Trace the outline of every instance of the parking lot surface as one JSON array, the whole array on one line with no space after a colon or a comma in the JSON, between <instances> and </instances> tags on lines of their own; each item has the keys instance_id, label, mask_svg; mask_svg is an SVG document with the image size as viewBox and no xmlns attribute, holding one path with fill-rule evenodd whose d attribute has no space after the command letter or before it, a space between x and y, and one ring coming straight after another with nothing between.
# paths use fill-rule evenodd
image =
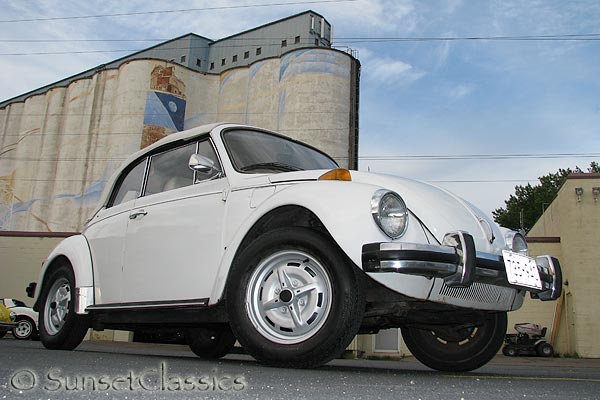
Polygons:
<instances>
[{"instance_id":1,"label":"parking lot surface","mask_svg":"<svg viewBox=\"0 0 600 400\"><path fill-rule=\"evenodd\" d=\"M197 358L186 346L105 342L85 342L74 351L52 351L44 349L40 342L5 339L0 340L0 399L66 399L75 398L98 399L118 398L137 399L186 399L190 398L257 399L483 399L600 399L600 360L580 359L519 357L512 358L499 356L483 368L469 373L454 374L432 371L411 357L395 361L348 359L335 360L320 368L307 370L273 368L262 365L245 354L232 354L220 360L208 361Z\"/></svg>"}]
</instances>

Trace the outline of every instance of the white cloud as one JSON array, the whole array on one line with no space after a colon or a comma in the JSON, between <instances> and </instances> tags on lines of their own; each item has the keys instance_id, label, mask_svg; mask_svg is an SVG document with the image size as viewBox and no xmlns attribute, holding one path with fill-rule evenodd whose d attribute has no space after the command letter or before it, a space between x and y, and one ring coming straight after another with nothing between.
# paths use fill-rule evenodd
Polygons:
<instances>
[{"instance_id":1,"label":"white cloud","mask_svg":"<svg viewBox=\"0 0 600 400\"><path fill-rule=\"evenodd\" d=\"M415 7L412 0L361 0L351 3L327 5L319 8L327 13L327 17L330 21L335 19L335 28L341 30L365 33L375 35L383 33L398 32L406 33L414 31L417 25L418 18L415 12Z\"/></svg>"},{"instance_id":2,"label":"white cloud","mask_svg":"<svg viewBox=\"0 0 600 400\"><path fill-rule=\"evenodd\" d=\"M472 93L474 89L474 86L469 84L459 84L457 85L452 87L448 89L447 93L447 96L453 99L457 100L465 97Z\"/></svg>"},{"instance_id":3,"label":"white cloud","mask_svg":"<svg viewBox=\"0 0 600 400\"><path fill-rule=\"evenodd\" d=\"M369 59L363 70L366 71L366 79L384 85L404 85L409 84L420 79L427 74L423 71L403 61L386 57L375 57Z\"/></svg>"}]
</instances>

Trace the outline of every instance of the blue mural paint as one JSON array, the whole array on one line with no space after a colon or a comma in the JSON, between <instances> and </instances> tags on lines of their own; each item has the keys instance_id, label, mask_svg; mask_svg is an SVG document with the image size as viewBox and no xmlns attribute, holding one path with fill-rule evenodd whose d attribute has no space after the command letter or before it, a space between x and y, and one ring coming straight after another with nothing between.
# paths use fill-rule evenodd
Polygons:
<instances>
[{"instance_id":1,"label":"blue mural paint","mask_svg":"<svg viewBox=\"0 0 600 400\"><path fill-rule=\"evenodd\" d=\"M219 90L219 96L221 95L222 91L226 85L228 81L234 77L236 75L241 72L240 70L236 70L230 72L225 76L221 82Z\"/></svg>"},{"instance_id":2,"label":"blue mural paint","mask_svg":"<svg viewBox=\"0 0 600 400\"><path fill-rule=\"evenodd\" d=\"M277 123L277 129L280 129L283 121L282 121L285 115L286 97L286 89L284 89L280 91L279 98L279 105Z\"/></svg>"},{"instance_id":3,"label":"blue mural paint","mask_svg":"<svg viewBox=\"0 0 600 400\"><path fill-rule=\"evenodd\" d=\"M288 54L284 56L281 60L280 72L279 77L279 81L281 81L287 69L292 61L309 51L310 50L299 50Z\"/></svg>"},{"instance_id":4,"label":"blue mural paint","mask_svg":"<svg viewBox=\"0 0 600 400\"><path fill-rule=\"evenodd\" d=\"M147 94L144 116L144 124L149 125L164 127L173 131L180 131L184 130L184 126L186 102L185 100L168 93L149 91Z\"/></svg>"},{"instance_id":5,"label":"blue mural paint","mask_svg":"<svg viewBox=\"0 0 600 400\"><path fill-rule=\"evenodd\" d=\"M36 202L52 202L56 200L67 199L74 201L80 207L95 205L99 202L104 189L113 168L113 163L108 163L101 178L93 182L84 189L83 193L79 194L61 194L53 196L49 198L42 198L32 199L27 201L14 203L9 206L0 206L0 230L12 229L8 224L11 216L15 214L29 212Z\"/></svg>"},{"instance_id":6,"label":"blue mural paint","mask_svg":"<svg viewBox=\"0 0 600 400\"><path fill-rule=\"evenodd\" d=\"M297 74L314 73L319 73L333 75L345 79L349 78L349 71L344 65L345 59L343 55L336 53L327 52L319 50L305 50L292 53L285 56L282 60L280 70L280 82Z\"/></svg>"},{"instance_id":7,"label":"blue mural paint","mask_svg":"<svg viewBox=\"0 0 600 400\"><path fill-rule=\"evenodd\" d=\"M194 128L203 125L215 122L215 113L199 113L201 114L194 115L188 118L184 122L184 126L186 130Z\"/></svg>"},{"instance_id":8,"label":"blue mural paint","mask_svg":"<svg viewBox=\"0 0 600 400\"><path fill-rule=\"evenodd\" d=\"M249 72L249 79L247 80L251 81L254 77L266 63L267 62L263 60L251 65Z\"/></svg>"}]
</instances>

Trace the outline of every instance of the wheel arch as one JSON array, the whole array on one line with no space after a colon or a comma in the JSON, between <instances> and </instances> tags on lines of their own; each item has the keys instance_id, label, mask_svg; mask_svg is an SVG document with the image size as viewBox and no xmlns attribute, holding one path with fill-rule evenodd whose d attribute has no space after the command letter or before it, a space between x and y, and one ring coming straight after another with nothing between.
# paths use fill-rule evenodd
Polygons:
<instances>
[{"instance_id":1,"label":"wheel arch","mask_svg":"<svg viewBox=\"0 0 600 400\"><path fill-rule=\"evenodd\" d=\"M247 244L266 232L279 228L286 227L305 227L316 230L328 236L333 239L317 215L307 208L299 205L284 205L271 210L258 219L244 237L237 248L233 260L237 257L239 253Z\"/></svg>"},{"instance_id":2,"label":"wheel arch","mask_svg":"<svg viewBox=\"0 0 600 400\"><path fill-rule=\"evenodd\" d=\"M226 254L221 265L220 271L222 274L217 281L213 289L211 297L211 302L216 303L224 298L229 280L231 263L235 260L243 249L250 243L257 238L266 233L279 228L288 227L302 227L312 229L327 237L331 242L344 256L349 263L355 264L348 256L338 243L317 214L305 206L297 204L286 204L270 209L257 219L243 236L237 245Z\"/></svg>"},{"instance_id":3,"label":"wheel arch","mask_svg":"<svg viewBox=\"0 0 600 400\"><path fill-rule=\"evenodd\" d=\"M35 299L33 309L39 312L42 291L43 287L46 283L46 278L55 270L66 263L70 266L73 272L75 280L75 289L89 288L93 289L86 292L86 302L93 304L93 290L94 285L93 272L93 267L89 245L86 238L82 235L76 235L65 239L51 252L44 262L38 279L34 297ZM81 307L76 307L79 313L83 313ZM78 295L77 301L78 305L81 300Z\"/></svg>"}]
</instances>

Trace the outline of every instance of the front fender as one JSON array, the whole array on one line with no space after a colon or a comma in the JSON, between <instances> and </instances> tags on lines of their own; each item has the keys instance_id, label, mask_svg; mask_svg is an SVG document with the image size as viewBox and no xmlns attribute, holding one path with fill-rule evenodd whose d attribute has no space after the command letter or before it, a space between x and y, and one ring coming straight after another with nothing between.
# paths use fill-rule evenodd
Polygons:
<instances>
[{"instance_id":1,"label":"front fender","mask_svg":"<svg viewBox=\"0 0 600 400\"><path fill-rule=\"evenodd\" d=\"M285 206L299 206L307 209L317 216L337 244L358 268L362 268L362 245L368 243L392 241L376 225L371 214L371 199L375 191L382 188L374 185L351 182L335 181L314 181L288 185L278 187L274 194L259 205L243 222L227 244L227 249L223 257L211 296L211 304L215 303L222 297L230 267L238 251L240 245L249 231L262 217L276 209ZM402 239L410 241L419 242L426 240L419 225L413 220Z\"/></svg>"},{"instance_id":2,"label":"front fender","mask_svg":"<svg viewBox=\"0 0 600 400\"><path fill-rule=\"evenodd\" d=\"M73 269L75 279L76 297L76 309L77 313L84 313L85 306L93 304L93 288L94 284L93 277L93 269L89 245L86 238L82 235L76 235L67 238L62 241L56 246L43 263L38 280L38 284L35 291L35 300L34 309L39 312L39 305L41 292L47 275L52 269L58 259L64 257L69 261Z\"/></svg>"}]
</instances>

